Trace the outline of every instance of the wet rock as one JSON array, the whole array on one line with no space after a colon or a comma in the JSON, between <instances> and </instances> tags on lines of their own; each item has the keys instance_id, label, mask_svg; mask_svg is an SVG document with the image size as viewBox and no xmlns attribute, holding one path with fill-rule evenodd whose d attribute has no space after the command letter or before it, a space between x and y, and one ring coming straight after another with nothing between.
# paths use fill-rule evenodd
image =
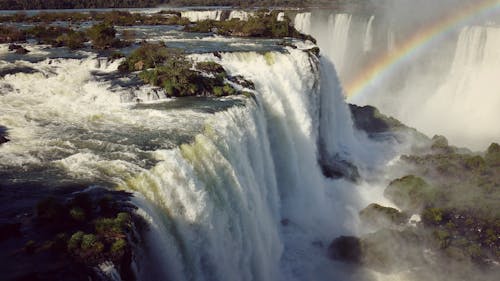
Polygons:
<instances>
[{"instance_id":1,"label":"wet rock","mask_svg":"<svg viewBox=\"0 0 500 281\"><path fill-rule=\"evenodd\" d=\"M11 141L5 137L0 135L0 145L4 143Z\"/></svg>"},{"instance_id":2,"label":"wet rock","mask_svg":"<svg viewBox=\"0 0 500 281\"><path fill-rule=\"evenodd\" d=\"M249 89L255 90L255 85L252 81L246 80L243 76L237 75L239 76L234 76L228 77L228 80L242 86L243 87Z\"/></svg>"},{"instance_id":3,"label":"wet rock","mask_svg":"<svg viewBox=\"0 0 500 281\"><path fill-rule=\"evenodd\" d=\"M320 165L324 176L334 179L344 178L350 181L355 182L359 180L360 176L358 169L355 165L351 163L346 160L340 159L337 156L332 159L325 160L325 159L320 160Z\"/></svg>"},{"instance_id":4,"label":"wet rock","mask_svg":"<svg viewBox=\"0 0 500 281\"><path fill-rule=\"evenodd\" d=\"M9 51L13 51L17 54L26 54L30 52L30 51L24 48L23 46L15 44L10 44L8 48Z\"/></svg>"},{"instance_id":5,"label":"wet rock","mask_svg":"<svg viewBox=\"0 0 500 281\"><path fill-rule=\"evenodd\" d=\"M362 248L361 241L359 238L351 236L342 236L335 239L330 245L328 251L330 258L350 263L361 263L362 257Z\"/></svg>"}]
</instances>

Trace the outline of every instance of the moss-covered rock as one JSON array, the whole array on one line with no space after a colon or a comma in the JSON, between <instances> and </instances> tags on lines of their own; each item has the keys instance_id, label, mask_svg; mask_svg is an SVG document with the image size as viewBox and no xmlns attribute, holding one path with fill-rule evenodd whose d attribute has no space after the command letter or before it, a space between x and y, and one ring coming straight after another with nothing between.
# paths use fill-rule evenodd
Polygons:
<instances>
[{"instance_id":1,"label":"moss-covered rock","mask_svg":"<svg viewBox=\"0 0 500 281\"><path fill-rule=\"evenodd\" d=\"M359 214L361 221L366 225L372 227L383 228L407 224L409 216L401 212L394 208L386 207L376 204L370 204L369 206L362 210Z\"/></svg>"},{"instance_id":2,"label":"moss-covered rock","mask_svg":"<svg viewBox=\"0 0 500 281\"><path fill-rule=\"evenodd\" d=\"M402 178L392 181L384 191L384 196L389 199L401 209L406 211L417 212L429 201L433 201L436 195L434 188L429 185L426 181L419 177L413 175L409 175Z\"/></svg>"}]
</instances>

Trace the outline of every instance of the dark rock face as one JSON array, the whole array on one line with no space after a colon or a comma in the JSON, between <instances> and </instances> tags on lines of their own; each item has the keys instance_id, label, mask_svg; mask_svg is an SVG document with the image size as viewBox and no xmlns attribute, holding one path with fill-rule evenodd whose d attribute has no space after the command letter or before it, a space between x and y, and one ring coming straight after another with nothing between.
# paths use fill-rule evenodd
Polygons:
<instances>
[{"instance_id":1,"label":"dark rock face","mask_svg":"<svg viewBox=\"0 0 500 281\"><path fill-rule=\"evenodd\" d=\"M4 127L0 125L0 145L2 144L11 141L6 137L7 135L7 128Z\"/></svg>"},{"instance_id":2,"label":"dark rock face","mask_svg":"<svg viewBox=\"0 0 500 281\"><path fill-rule=\"evenodd\" d=\"M26 54L30 52L30 51L26 49L20 45L14 44L10 44L8 48L10 52L11 51L15 51L16 54Z\"/></svg>"},{"instance_id":3,"label":"dark rock face","mask_svg":"<svg viewBox=\"0 0 500 281\"><path fill-rule=\"evenodd\" d=\"M320 165L324 176L334 179L344 178L350 181L355 182L359 180L360 176L358 169L355 165L345 160L337 158L326 160L320 160Z\"/></svg>"},{"instance_id":4,"label":"dark rock face","mask_svg":"<svg viewBox=\"0 0 500 281\"><path fill-rule=\"evenodd\" d=\"M353 104L349 104L353 119L355 125L357 129L362 130L370 134L373 133L378 133L387 132L399 128L406 128L403 124L397 120L391 117L388 117L380 113L378 109L372 106L365 106L361 107Z\"/></svg>"},{"instance_id":5,"label":"dark rock face","mask_svg":"<svg viewBox=\"0 0 500 281\"><path fill-rule=\"evenodd\" d=\"M359 238L351 236L342 236L335 239L330 245L328 249L328 253L330 257L335 260L338 260L351 263L361 263L362 259L362 246L361 241Z\"/></svg>"}]
</instances>

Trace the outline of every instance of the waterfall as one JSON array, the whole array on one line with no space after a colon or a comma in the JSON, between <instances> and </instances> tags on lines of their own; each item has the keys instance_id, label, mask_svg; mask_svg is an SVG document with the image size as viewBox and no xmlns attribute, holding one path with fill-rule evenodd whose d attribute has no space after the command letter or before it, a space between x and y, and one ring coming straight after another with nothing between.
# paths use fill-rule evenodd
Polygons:
<instances>
[{"instance_id":1,"label":"waterfall","mask_svg":"<svg viewBox=\"0 0 500 281\"><path fill-rule=\"evenodd\" d=\"M208 10L206 11L182 11L181 14L182 17L187 18L192 22L194 22L206 20L221 20L221 15L222 17L223 11L221 10Z\"/></svg>"},{"instance_id":2,"label":"waterfall","mask_svg":"<svg viewBox=\"0 0 500 281\"><path fill-rule=\"evenodd\" d=\"M234 107L224 112L217 113L206 121L204 132L196 137L194 142L169 151L157 151L157 158L162 160L154 167L128 180L121 188L138 192L135 203L141 207L141 213L152 225L148 241L155 244L146 246L145 260L155 265L143 265L140 274L145 279L152 274L163 274L167 280L307 280L318 274L318 266L330 272L332 267L320 248L313 243L327 244L335 234L354 231L354 226L345 221L355 221L348 205L356 204L356 200L343 194L352 192L337 190L338 183L330 181L322 175L318 162L318 146L320 135L329 132L328 141L334 141L336 131L351 116L345 114L340 87L333 78L328 84L319 83L327 74L319 69L324 65L306 52L290 49L288 55L276 52L263 54L251 53L225 53L219 61L232 75L242 75L256 83L255 100L249 99L244 107ZM197 60L218 60L211 55L198 55ZM338 96L321 98L325 93ZM320 126L330 126L323 131ZM331 117L332 111L337 117Z\"/></svg>"},{"instance_id":3,"label":"waterfall","mask_svg":"<svg viewBox=\"0 0 500 281\"><path fill-rule=\"evenodd\" d=\"M491 142L499 141L500 129L496 124L500 117L499 107L500 103L498 72L498 65L500 65L500 28L494 27L473 26L464 28L460 33L456 47L455 55L448 75L437 90L425 100L421 109L417 112L414 124L425 132L431 134L444 134L454 143L467 146L476 149L485 149Z\"/></svg>"},{"instance_id":4,"label":"waterfall","mask_svg":"<svg viewBox=\"0 0 500 281\"><path fill-rule=\"evenodd\" d=\"M364 37L363 46L364 48L363 49L365 53L370 51L372 50L373 42L373 22L375 18L376 17L372 15L368 21L367 25L365 29L366 31Z\"/></svg>"},{"instance_id":5,"label":"waterfall","mask_svg":"<svg viewBox=\"0 0 500 281\"><path fill-rule=\"evenodd\" d=\"M493 124L499 117L498 113L499 96L496 90L498 84L494 76L499 72L494 68L498 63L499 53L495 51L500 45L499 26L489 25L469 26L455 32L448 32L446 36L432 42L432 48L420 48L418 52L412 53L413 58L410 63L399 63L393 66L389 66L370 88L350 102L374 105L384 112L429 135L440 134L446 135L454 145L465 146L472 149L483 150L493 141L498 142L499 130ZM294 21L296 28L316 38L323 55L333 63L341 82L345 83L357 78L370 65L389 53L396 52L397 44L404 43L419 27L408 25L398 26L396 19L371 16L318 12L297 14Z\"/></svg>"},{"instance_id":6,"label":"waterfall","mask_svg":"<svg viewBox=\"0 0 500 281\"><path fill-rule=\"evenodd\" d=\"M228 20L237 19L244 20L244 21L248 20L249 17L253 15L253 13L245 11L239 10L234 10L230 12Z\"/></svg>"},{"instance_id":7,"label":"waterfall","mask_svg":"<svg viewBox=\"0 0 500 281\"><path fill-rule=\"evenodd\" d=\"M352 15L344 14L338 14L334 16L331 14L328 24L331 34L333 34L332 40L336 43L336 47L331 49L331 56L338 72L339 72L341 76L345 66L346 51L348 47L348 39L350 27L351 25Z\"/></svg>"},{"instance_id":8,"label":"waterfall","mask_svg":"<svg viewBox=\"0 0 500 281\"><path fill-rule=\"evenodd\" d=\"M303 33L307 34L311 34L311 13L309 12L307 13L298 13L295 18L294 21L294 25L297 30Z\"/></svg>"}]
</instances>

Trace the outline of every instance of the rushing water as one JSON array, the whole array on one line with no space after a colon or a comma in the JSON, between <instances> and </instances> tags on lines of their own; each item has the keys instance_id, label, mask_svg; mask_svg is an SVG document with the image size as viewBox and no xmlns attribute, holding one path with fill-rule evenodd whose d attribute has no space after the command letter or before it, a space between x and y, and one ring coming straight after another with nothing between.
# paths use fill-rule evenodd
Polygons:
<instances>
[{"instance_id":1,"label":"rushing water","mask_svg":"<svg viewBox=\"0 0 500 281\"><path fill-rule=\"evenodd\" d=\"M186 35L174 27L130 27L139 34L139 40L165 41L169 45L186 49L194 60L214 60L222 64L231 75L242 75L256 84L255 98L199 99L166 99L162 92L148 86L142 86L132 77L118 77L115 72L120 61L111 62L87 51L69 52L64 49L53 50L44 46L26 45L31 52L24 56L9 53L6 45L0 46L0 68L5 74L0 80L0 124L7 127L10 141L0 147L1 178L4 184L41 183L45 186L57 186L66 183L76 183L135 191L133 201L139 208L138 212L151 224L145 243L141 245L135 261L139 278L144 280L328 280L332 276L359 276L355 280L368 278L363 271L357 275L326 258L326 246L336 235L357 232L356 213L363 205L352 184L341 180L334 181L324 177L318 162L320 151L332 157L354 161L356 157L349 150L358 143L333 65L299 49L278 47L275 40L251 40L216 37L209 35ZM216 50L223 52L219 58L210 53Z\"/></svg>"}]
</instances>

